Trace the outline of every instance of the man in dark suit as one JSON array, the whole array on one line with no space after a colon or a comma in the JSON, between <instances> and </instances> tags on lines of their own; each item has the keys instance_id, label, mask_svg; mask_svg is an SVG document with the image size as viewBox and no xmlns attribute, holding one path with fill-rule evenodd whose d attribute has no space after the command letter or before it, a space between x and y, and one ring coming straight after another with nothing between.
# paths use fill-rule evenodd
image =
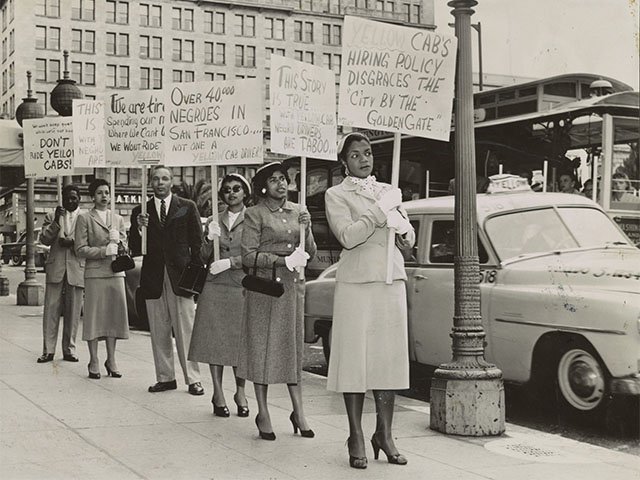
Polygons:
<instances>
[{"instance_id":1,"label":"man in dark suit","mask_svg":"<svg viewBox=\"0 0 640 480\"><path fill-rule=\"evenodd\" d=\"M205 394L201 384L198 364L187 360L193 327L195 312L193 296L179 288L178 283L184 267L191 263L202 264L200 253L202 238L201 222L195 203L171 194L172 173L168 167L155 166L151 174L151 181L154 197L147 202L147 213L142 215L140 206L135 207L132 213L129 245L134 255L141 255L141 226L147 226L147 253L144 257L141 271L140 288L147 307L157 382L148 389L151 393L177 389L172 344L172 330L175 337L177 352L189 393L193 395Z\"/></svg>"}]
</instances>

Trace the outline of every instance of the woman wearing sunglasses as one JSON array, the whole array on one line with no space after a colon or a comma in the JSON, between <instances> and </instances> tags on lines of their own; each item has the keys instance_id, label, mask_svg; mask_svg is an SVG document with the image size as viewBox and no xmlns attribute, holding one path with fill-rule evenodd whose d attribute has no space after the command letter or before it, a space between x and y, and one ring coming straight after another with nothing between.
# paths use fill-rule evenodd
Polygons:
<instances>
[{"instance_id":1,"label":"woman wearing sunglasses","mask_svg":"<svg viewBox=\"0 0 640 480\"><path fill-rule=\"evenodd\" d=\"M241 283L245 274L242 269L241 242L244 219L245 203L250 199L250 185L244 177L238 174L228 174L222 180L218 196L227 207L219 214L220 224L210 217L206 229L206 238L201 247L201 254L203 261L210 263L209 273L202 292L198 300L193 332L188 356L189 360L209 364L213 383L213 414L220 417L229 417L230 413L225 400L222 384L224 365L233 367L236 384L236 391L234 395L238 416L246 418L249 414L245 392L245 380L236 375L238 360L243 303L243 288ZM219 236L220 260L212 262L213 256L213 238Z\"/></svg>"}]
</instances>

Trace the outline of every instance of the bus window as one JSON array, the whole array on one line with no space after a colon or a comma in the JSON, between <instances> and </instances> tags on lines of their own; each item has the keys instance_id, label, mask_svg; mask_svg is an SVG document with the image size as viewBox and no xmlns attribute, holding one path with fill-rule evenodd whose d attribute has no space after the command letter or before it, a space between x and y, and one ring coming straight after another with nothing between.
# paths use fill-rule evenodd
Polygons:
<instances>
[{"instance_id":1,"label":"bus window","mask_svg":"<svg viewBox=\"0 0 640 480\"><path fill-rule=\"evenodd\" d=\"M614 143L611 167L611 208L618 210L629 210L640 211L640 162L638 150L638 119L631 119L615 118L614 123Z\"/></svg>"}]
</instances>

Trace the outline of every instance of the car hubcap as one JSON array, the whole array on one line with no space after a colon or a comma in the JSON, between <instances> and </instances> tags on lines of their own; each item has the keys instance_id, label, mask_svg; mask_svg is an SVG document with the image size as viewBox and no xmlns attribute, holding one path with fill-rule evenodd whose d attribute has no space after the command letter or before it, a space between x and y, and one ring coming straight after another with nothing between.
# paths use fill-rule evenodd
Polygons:
<instances>
[{"instance_id":1,"label":"car hubcap","mask_svg":"<svg viewBox=\"0 0 640 480\"><path fill-rule=\"evenodd\" d=\"M562 357L558 365L558 384L561 392L565 400L574 408L585 411L591 410L597 407L601 402L604 396L605 388L605 381L603 372L597 360L589 353L580 349L576 349L566 352Z\"/></svg>"}]
</instances>

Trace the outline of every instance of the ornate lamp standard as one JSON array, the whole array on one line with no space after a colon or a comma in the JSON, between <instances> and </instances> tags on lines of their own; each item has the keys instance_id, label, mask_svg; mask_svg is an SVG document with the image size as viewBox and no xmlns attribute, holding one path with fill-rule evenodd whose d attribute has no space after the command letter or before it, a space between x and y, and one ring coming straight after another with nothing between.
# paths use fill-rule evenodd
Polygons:
<instances>
[{"instance_id":1,"label":"ornate lamp standard","mask_svg":"<svg viewBox=\"0 0 640 480\"><path fill-rule=\"evenodd\" d=\"M455 18L455 32L458 39L458 56L455 111L455 205L456 245L454 261L455 303L452 336L453 357L451 362L442 365L435 371L431 386L431 400L430 423L431 429L450 434L477 436L501 434L505 429L504 390L501 371L497 367L486 362L484 358L484 334L480 309L479 264L477 241L476 184L471 39L470 20L476 0L452 0L448 3Z\"/></svg>"},{"instance_id":2,"label":"ornate lamp standard","mask_svg":"<svg viewBox=\"0 0 640 480\"><path fill-rule=\"evenodd\" d=\"M17 304L33 306L42 305L44 300L44 287L36 279L36 273L34 253L35 245L34 240L34 223L35 219L34 214L35 178L27 178L26 239L26 257L25 280L18 285L17 290ZM14 116L21 127L25 119L36 119L44 117L44 107L37 103L37 98L32 97L31 80L32 73L27 70L27 80L28 84L27 97L23 98L23 103L19 105Z\"/></svg>"}]
</instances>

